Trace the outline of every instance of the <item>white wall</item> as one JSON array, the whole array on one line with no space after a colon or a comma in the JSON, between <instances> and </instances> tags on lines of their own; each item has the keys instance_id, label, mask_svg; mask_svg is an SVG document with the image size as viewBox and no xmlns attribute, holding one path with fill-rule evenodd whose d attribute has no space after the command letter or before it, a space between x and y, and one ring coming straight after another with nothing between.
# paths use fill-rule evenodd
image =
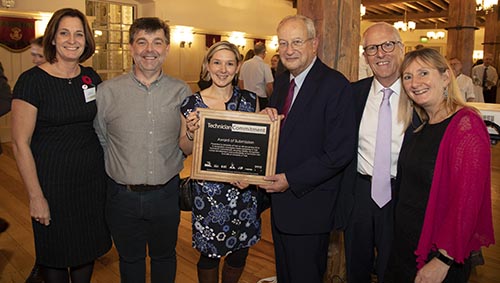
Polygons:
<instances>
[{"instance_id":1,"label":"white wall","mask_svg":"<svg viewBox=\"0 0 500 283\"><path fill-rule=\"evenodd\" d=\"M293 9L291 1L281 0L203 0L182 0L182 2L175 0L166 0L164 1L157 1L157 16L163 19L169 20L171 25L185 25L203 29L209 31L241 31L256 36L271 36L276 34L276 27L280 19L287 15L296 14L296 9Z\"/></svg>"}]
</instances>

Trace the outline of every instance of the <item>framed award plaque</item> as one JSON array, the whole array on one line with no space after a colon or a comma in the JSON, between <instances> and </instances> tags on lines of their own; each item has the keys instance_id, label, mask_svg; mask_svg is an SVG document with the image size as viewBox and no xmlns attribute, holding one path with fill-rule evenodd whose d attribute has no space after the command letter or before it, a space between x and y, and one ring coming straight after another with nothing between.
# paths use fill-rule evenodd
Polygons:
<instances>
[{"instance_id":1,"label":"framed award plaque","mask_svg":"<svg viewBox=\"0 0 500 283\"><path fill-rule=\"evenodd\" d=\"M193 150L193 163L191 169L191 178L210 181L230 182L235 181L241 181L256 185L269 183L262 178L275 174L278 142L279 138L280 120L271 121L267 114L234 111L214 110L198 107L200 128L195 132Z\"/></svg>"}]
</instances>

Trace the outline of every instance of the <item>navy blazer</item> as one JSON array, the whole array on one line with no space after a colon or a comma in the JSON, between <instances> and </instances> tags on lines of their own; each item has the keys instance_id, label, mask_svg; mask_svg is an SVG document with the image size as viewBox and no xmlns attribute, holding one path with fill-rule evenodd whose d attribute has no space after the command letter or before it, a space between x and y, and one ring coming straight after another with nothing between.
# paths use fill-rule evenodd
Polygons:
<instances>
[{"instance_id":1,"label":"navy blazer","mask_svg":"<svg viewBox=\"0 0 500 283\"><path fill-rule=\"evenodd\" d=\"M340 223L333 223L339 220L338 209L338 199L343 171L355 156L356 135L355 128L354 103L349 82L341 73L330 68L317 59L306 77L293 105L281 130L278 148L277 173L285 173L290 187L284 193L271 193L272 203L272 217L277 228L283 233L298 234L310 234L327 233ZM273 93L268 106L277 108L280 114L288 91L290 74L288 71L276 78Z\"/></svg>"}]
</instances>

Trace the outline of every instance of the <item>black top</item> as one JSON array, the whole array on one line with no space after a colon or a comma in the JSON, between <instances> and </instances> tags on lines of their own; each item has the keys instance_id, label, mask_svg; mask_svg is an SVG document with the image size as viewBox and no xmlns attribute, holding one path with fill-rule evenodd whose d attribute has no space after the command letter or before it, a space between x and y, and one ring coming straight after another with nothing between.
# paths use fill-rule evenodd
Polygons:
<instances>
[{"instance_id":1,"label":"black top","mask_svg":"<svg viewBox=\"0 0 500 283\"><path fill-rule=\"evenodd\" d=\"M395 215L395 236L389 268L389 278L396 275L394 282L402 283L407 282L413 282L417 272L415 251L417 247L421 232L434 172L435 164L440 144L446 130L453 116L437 124L427 124L408 141L402 145L399 160L398 174L401 182L398 192Z\"/></svg>"}]
</instances>

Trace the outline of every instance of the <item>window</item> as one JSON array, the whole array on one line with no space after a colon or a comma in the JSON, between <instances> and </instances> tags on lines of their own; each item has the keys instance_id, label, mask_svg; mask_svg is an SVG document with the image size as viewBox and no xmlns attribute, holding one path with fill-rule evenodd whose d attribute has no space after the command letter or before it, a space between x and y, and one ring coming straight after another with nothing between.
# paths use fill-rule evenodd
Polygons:
<instances>
[{"instance_id":1,"label":"window","mask_svg":"<svg viewBox=\"0 0 500 283\"><path fill-rule=\"evenodd\" d=\"M92 0L86 0L86 15L93 30L96 43L96 51L92 59L92 65L103 80L107 80L127 72L131 69L132 61L128 47L129 29L135 17L135 6L113 2L114 3Z\"/></svg>"}]
</instances>

